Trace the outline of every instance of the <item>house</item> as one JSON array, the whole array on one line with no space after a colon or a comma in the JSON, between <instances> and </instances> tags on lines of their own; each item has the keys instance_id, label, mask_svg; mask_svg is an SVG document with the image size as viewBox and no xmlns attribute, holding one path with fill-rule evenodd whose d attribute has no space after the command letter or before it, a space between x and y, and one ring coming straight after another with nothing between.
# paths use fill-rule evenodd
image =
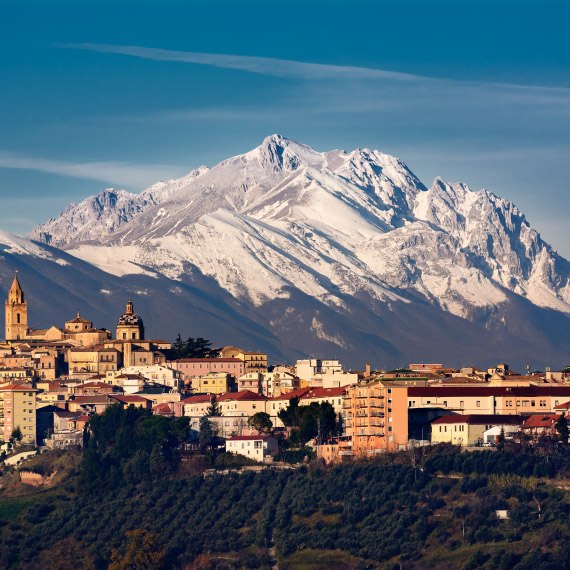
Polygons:
<instances>
[{"instance_id":1,"label":"house","mask_svg":"<svg viewBox=\"0 0 570 570\"><path fill-rule=\"evenodd\" d=\"M137 408L146 409L151 409L151 402L147 399L141 396L134 394L127 395L110 395L110 398L120 404L124 409L132 405Z\"/></svg>"},{"instance_id":2,"label":"house","mask_svg":"<svg viewBox=\"0 0 570 570\"><path fill-rule=\"evenodd\" d=\"M101 414L111 405L117 405L119 402L108 395L94 395L90 396L76 396L68 402L68 409L71 411L83 411L87 413L93 412L91 413Z\"/></svg>"},{"instance_id":3,"label":"house","mask_svg":"<svg viewBox=\"0 0 570 570\"><path fill-rule=\"evenodd\" d=\"M225 346L220 349L219 354L221 358L234 358L243 361L244 365L244 373L253 373L258 372L263 373L267 372L268 359L267 354L253 351L246 351L240 348L233 346Z\"/></svg>"},{"instance_id":4,"label":"house","mask_svg":"<svg viewBox=\"0 0 570 570\"><path fill-rule=\"evenodd\" d=\"M252 435L250 436L233 436L226 440L226 452L238 454L262 463L272 459L278 453L278 442L273 436Z\"/></svg>"},{"instance_id":5,"label":"house","mask_svg":"<svg viewBox=\"0 0 570 570\"><path fill-rule=\"evenodd\" d=\"M518 425L507 425L505 426L495 426L490 428L483 433L483 445L487 446L491 445L495 445L499 442L499 438L503 435L507 440L511 440L515 434L520 432L522 426Z\"/></svg>"},{"instance_id":6,"label":"house","mask_svg":"<svg viewBox=\"0 0 570 570\"><path fill-rule=\"evenodd\" d=\"M174 417L173 403L164 402L156 405L152 407L152 413L155 415L160 415L166 417Z\"/></svg>"},{"instance_id":7,"label":"house","mask_svg":"<svg viewBox=\"0 0 570 570\"><path fill-rule=\"evenodd\" d=\"M102 382L86 382L75 386L70 388L69 391L72 395L80 396L104 394L112 394L120 391L115 386Z\"/></svg>"},{"instance_id":8,"label":"house","mask_svg":"<svg viewBox=\"0 0 570 570\"><path fill-rule=\"evenodd\" d=\"M235 416L244 416L249 417L259 412L266 412L266 407L267 397L246 390L239 392L223 394L217 398L217 403L219 404L222 415Z\"/></svg>"},{"instance_id":9,"label":"house","mask_svg":"<svg viewBox=\"0 0 570 570\"><path fill-rule=\"evenodd\" d=\"M191 379L192 390L198 393L222 394L231 390L234 385L233 379L231 375L225 372L211 372L201 376L196 376Z\"/></svg>"},{"instance_id":10,"label":"house","mask_svg":"<svg viewBox=\"0 0 570 570\"><path fill-rule=\"evenodd\" d=\"M163 385L175 390L181 389L183 385L182 375L178 370L159 364L154 365L126 366L120 370L120 375L138 375L143 377L150 382Z\"/></svg>"},{"instance_id":11,"label":"house","mask_svg":"<svg viewBox=\"0 0 570 570\"><path fill-rule=\"evenodd\" d=\"M531 436L538 437L546 435L550 435L554 436L558 433L555 426L556 423L560 417L560 414L552 413L545 413L541 414L534 414L526 418L522 426L523 432Z\"/></svg>"},{"instance_id":12,"label":"house","mask_svg":"<svg viewBox=\"0 0 570 570\"><path fill-rule=\"evenodd\" d=\"M237 378L245 373L245 366L244 361L237 358L183 358L171 362L170 365L173 369L180 371L186 384L189 384L193 377L202 376L211 372L223 372L231 375L232 377Z\"/></svg>"},{"instance_id":13,"label":"house","mask_svg":"<svg viewBox=\"0 0 570 570\"><path fill-rule=\"evenodd\" d=\"M518 429L523 422L524 418L520 416L512 415L471 415L454 414L440 417L433 421L431 425L431 439L432 443L449 443L461 446L470 446L479 445L484 442L484 433L494 427L514 426Z\"/></svg>"}]
</instances>

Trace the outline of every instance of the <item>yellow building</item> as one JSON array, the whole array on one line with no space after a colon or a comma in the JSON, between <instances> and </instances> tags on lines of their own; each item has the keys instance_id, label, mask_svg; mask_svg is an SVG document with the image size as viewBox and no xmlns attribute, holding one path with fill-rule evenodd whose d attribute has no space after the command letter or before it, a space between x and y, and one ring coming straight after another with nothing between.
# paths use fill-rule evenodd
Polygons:
<instances>
[{"instance_id":1,"label":"yellow building","mask_svg":"<svg viewBox=\"0 0 570 570\"><path fill-rule=\"evenodd\" d=\"M460 446L472 446L483 443L483 433L493 427L512 426L521 426L523 418L519 416L509 415L466 415L456 414L440 417L433 421L431 425L431 443L449 443Z\"/></svg>"},{"instance_id":2,"label":"yellow building","mask_svg":"<svg viewBox=\"0 0 570 570\"><path fill-rule=\"evenodd\" d=\"M233 384L231 376L224 372L211 372L205 375L192 378L192 389L196 392L200 393L221 394L229 392Z\"/></svg>"},{"instance_id":3,"label":"yellow building","mask_svg":"<svg viewBox=\"0 0 570 570\"><path fill-rule=\"evenodd\" d=\"M220 349L220 358L236 358L244 362L245 373L252 373L256 372L263 373L267 372L268 361L267 354L259 352L246 351L240 348L233 346L225 346Z\"/></svg>"},{"instance_id":4,"label":"yellow building","mask_svg":"<svg viewBox=\"0 0 570 570\"><path fill-rule=\"evenodd\" d=\"M19 384L11 384L0 387L0 437L6 442L9 440L14 429L19 428L22 434L22 443L35 445L36 441L36 395L37 391L31 385Z\"/></svg>"},{"instance_id":5,"label":"yellow building","mask_svg":"<svg viewBox=\"0 0 570 570\"><path fill-rule=\"evenodd\" d=\"M84 378L96 374L105 374L110 371L114 371L118 370L119 364L119 352L112 348L103 348L99 347L89 348L80 348L79 347L69 349L67 356L69 368L69 376L75 378Z\"/></svg>"}]
</instances>

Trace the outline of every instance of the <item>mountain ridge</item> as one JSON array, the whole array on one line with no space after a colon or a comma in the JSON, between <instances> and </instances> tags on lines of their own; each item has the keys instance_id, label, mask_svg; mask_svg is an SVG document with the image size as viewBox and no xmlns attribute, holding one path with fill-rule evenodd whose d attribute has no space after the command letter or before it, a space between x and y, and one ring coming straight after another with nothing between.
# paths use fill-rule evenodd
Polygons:
<instances>
[{"instance_id":1,"label":"mountain ridge","mask_svg":"<svg viewBox=\"0 0 570 570\"><path fill-rule=\"evenodd\" d=\"M563 320L570 314L570 264L548 245L513 203L487 190L473 191L466 185L437 178L428 189L400 159L369 149L318 151L275 134L251 151L227 159L210 168L202 167L179 179L162 182L137 195L120 194L115 202L94 196L87 199L29 233L33 239L58 245L70 254L124 279L140 274L183 282L191 281L193 275L202 275L237 301L260 313L270 307L309 298L339 317L338 324L352 322L353 301L366 303L379 322L390 317L390 306L418 308L425 305L467 321L487 332L503 327L506 335L522 339L541 323L536 322L523 336L526 314L513 306L525 306L558 313ZM350 339L316 321L304 322L302 335L319 334L337 348L354 345ZM506 317L510 312L517 315L516 322ZM93 213L93 204L105 207Z\"/></svg>"}]
</instances>

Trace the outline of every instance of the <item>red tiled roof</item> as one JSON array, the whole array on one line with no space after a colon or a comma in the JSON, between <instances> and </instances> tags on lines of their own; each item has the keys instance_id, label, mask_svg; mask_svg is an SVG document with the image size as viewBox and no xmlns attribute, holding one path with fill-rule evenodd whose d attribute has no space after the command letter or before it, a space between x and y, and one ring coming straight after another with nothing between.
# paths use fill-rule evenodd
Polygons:
<instances>
[{"instance_id":1,"label":"red tiled roof","mask_svg":"<svg viewBox=\"0 0 570 570\"><path fill-rule=\"evenodd\" d=\"M212 396L210 395L195 395L184 399L179 402L184 405L189 404L194 404L210 402L212 400Z\"/></svg>"},{"instance_id":2,"label":"red tiled roof","mask_svg":"<svg viewBox=\"0 0 570 570\"><path fill-rule=\"evenodd\" d=\"M37 392L39 391L35 389L30 385L27 386L22 384L17 384L13 383L6 386L0 387L0 391L30 391Z\"/></svg>"},{"instance_id":3,"label":"red tiled roof","mask_svg":"<svg viewBox=\"0 0 570 570\"><path fill-rule=\"evenodd\" d=\"M518 387L460 386L452 386L408 387L408 397L443 397L476 396L487 397L494 396L536 397L545 396L561 396L570 397L570 386L554 386L547 385L543 386Z\"/></svg>"},{"instance_id":4,"label":"red tiled roof","mask_svg":"<svg viewBox=\"0 0 570 570\"><path fill-rule=\"evenodd\" d=\"M152 407L152 411L155 412L173 412L171 404L167 403L161 403Z\"/></svg>"},{"instance_id":5,"label":"red tiled roof","mask_svg":"<svg viewBox=\"0 0 570 570\"><path fill-rule=\"evenodd\" d=\"M305 394L311 390L308 386L303 388L299 388L272 398L270 400L289 400L295 397L301 399Z\"/></svg>"},{"instance_id":6,"label":"red tiled roof","mask_svg":"<svg viewBox=\"0 0 570 570\"><path fill-rule=\"evenodd\" d=\"M251 400L260 401L267 401L268 397L246 390L242 391L236 392L230 392L220 395L217 399L218 402L227 401L247 401Z\"/></svg>"},{"instance_id":7,"label":"red tiled roof","mask_svg":"<svg viewBox=\"0 0 570 570\"><path fill-rule=\"evenodd\" d=\"M525 428L552 427L556 422L560 416L558 414L550 413L545 413L543 414L536 414L532 415L525 419L522 427Z\"/></svg>"},{"instance_id":8,"label":"red tiled roof","mask_svg":"<svg viewBox=\"0 0 570 570\"><path fill-rule=\"evenodd\" d=\"M301 399L321 398L332 397L342 397L345 392L345 387L338 387L328 388L318 387L309 388L309 391L304 394Z\"/></svg>"},{"instance_id":9,"label":"red tiled roof","mask_svg":"<svg viewBox=\"0 0 570 570\"><path fill-rule=\"evenodd\" d=\"M433 424L457 424L464 423L472 425L484 425L488 424L503 425L517 425L523 423L524 418L517 415L504 415L468 414L466 415L456 414L439 417L431 423Z\"/></svg>"},{"instance_id":10,"label":"red tiled roof","mask_svg":"<svg viewBox=\"0 0 570 570\"><path fill-rule=\"evenodd\" d=\"M77 396L70 402L80 404L109 404L113 403L111 400L110 396L104 395L87 395L83 396Z\"/></svg>"},{"instance_id":11,"label":"red tiled roof","mask_svg":"<svg viewBox=\"0 0 570 570\"><path fill-rule=\"evenodd\" d=\"M140 396L134 395L110 395L110 398L117 400L124 403L145 403L149 400Z\"/></svg>"},{"instance_id":12,"label":"red tiled roof","mask_svg":"<svg viewBox=\"0 0 570 570\"><path fill-rule=\"evenodd\" d=\"M570 410L570 401L566 402L554 407L557 410Z\"/></svg>"}]
</instances>

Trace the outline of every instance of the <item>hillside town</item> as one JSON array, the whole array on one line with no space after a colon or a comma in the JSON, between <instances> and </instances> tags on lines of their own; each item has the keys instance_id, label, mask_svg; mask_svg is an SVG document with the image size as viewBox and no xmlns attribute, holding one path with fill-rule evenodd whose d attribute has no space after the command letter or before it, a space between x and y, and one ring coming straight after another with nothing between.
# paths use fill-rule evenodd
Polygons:
<instances>
[{"instance_id":1,"label":"hillside town","mask_svg":"<svg viewBox=\"0 0 570 570\"><path fill-rule=\"evenodd\" d=\"M36 330L28 325L28 302L17 274L5 302L5 342L0 343L0 438L3 458L22 448L59 449L83 445L91 419L113 406L142 408L157 416L186 417L197 442L205 428L211 431L222 450L262 463L272 463L286 442L291 447L307 446L328 464L436 443L449 443L466 448L487 448L509 439L522 439L531 443L545 437L567 435L567 418L570 413L570 366L560 371L515 372L505 362L487 370L471 366L450 368L441 363L412 363L396 370L377 370L364 363L362 370L346 370L338 359L308 358L291 363L269 363L267 354L235 346L212 347L204 338L172 341L147 338L143 320L129 299L114 331L99 329L79 312L62 325ZM301 427L302 437L293 437L293 426Z\"/></svg>"}]
</instances>

